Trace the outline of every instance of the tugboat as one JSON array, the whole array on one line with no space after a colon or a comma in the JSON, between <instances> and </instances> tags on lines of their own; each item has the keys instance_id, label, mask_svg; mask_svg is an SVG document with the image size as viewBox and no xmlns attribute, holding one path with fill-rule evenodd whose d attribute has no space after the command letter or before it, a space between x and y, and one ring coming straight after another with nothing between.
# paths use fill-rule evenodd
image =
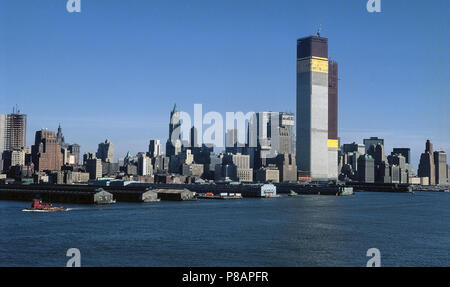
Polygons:
<instances>
[{"instance_id":1,"label":"tugboat","mask_svg":"<svg viewBox=\"0 0 450 287\"><path fill-rule=\"evenodd\" d=\"M22 210L24 211L43 212L50 212L61 211L65 211L68 209L66 208L61 206L55 207L51 206L53 205L49 203L43 203L42 200L38 199L34 199L31 205L31 208L27 208Z\"/></svg>"}]
</instances>

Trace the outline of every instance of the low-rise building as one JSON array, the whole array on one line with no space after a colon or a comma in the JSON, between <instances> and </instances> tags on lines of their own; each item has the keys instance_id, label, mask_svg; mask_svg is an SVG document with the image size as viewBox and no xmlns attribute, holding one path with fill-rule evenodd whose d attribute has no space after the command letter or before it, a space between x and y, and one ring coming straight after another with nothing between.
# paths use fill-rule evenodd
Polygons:
<instances>
[{"instance_id":1,"label":"low-rise building","mask_svg":"<svg viewBox=\"0 0 450 287\"><path fill-rule=\"evenodd\" d=\"M89 173L87 172L83 172L77 171L79 172L72 172L72 182L75 183L87 183L89 180Z\"/></svg>"},{"instance_id":2,"label":"low-rise building","mask_svg":"<svg viewBox=\"0 0 450 287\"><path fill-rule=\"evenodd\" d=\"M249 168L237 168L237 175L239 182L253 182L253 169Z\"/></svg>"},{"instance_id":3,"label":"low-rise building","mask_svg":"<svg viewBox=\"0 0 450 287\"><path fill-rule=\"evenodd\" d=\"M203 174L204 169L204 165L202 164L196 164L192 163L190 164L183 164L182 171L182 175L184 176L201 177Z\"/></svg>"},{"instance_id":4,"label":"low-rise building","mask_svg":"<svg viewBox=\"0 0 450 287\"><path fill-rule=\"evenodd\" d=\"M269 182L278 183L279 181L279 170L275 167L262 167L256 171L256 181L259 182Z\"/></svg>"}]
</instances>

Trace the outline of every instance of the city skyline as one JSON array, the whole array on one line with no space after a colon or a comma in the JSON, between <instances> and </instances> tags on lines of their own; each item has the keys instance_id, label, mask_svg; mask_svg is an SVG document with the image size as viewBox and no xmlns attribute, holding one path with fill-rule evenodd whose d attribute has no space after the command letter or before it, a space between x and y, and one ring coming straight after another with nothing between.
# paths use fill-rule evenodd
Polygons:
<instances>
[{"instance_id":1,"label":"city skyline","mask_svg":"<svg viewBox=\"0 0 450 287\"><path fill-rule=\"evenodd\" d=\"M98 148L93 150L84 150L76 143L70 145L65 142L65 137L62 130L60 122L57 129L49 129L45 128L32 132L33 137L37 137L39 133L52 133L61 148L69 149L69 152L74 151L78 158L72 160L79 164L79 156L83 155L90 156L95 155L105 162L117 163L130 155L137 156L144 153L151 154L155 148L152 143L158 142L159 147L156 148L160 150L154 154L167 155L165 150L162 149L161 140L151 137L147 142L147 147L136 152L130 152L129 148L125 155L115 153L112 147L115 144L108 138L98 143ZM361 142L352 141L348 142L339 141L339 149L342 153L346 153L346 146L351 146L356 144L365 148L362 152L366 153L371 144L375 147L379 142L383 147L383 152L384 156L398 153L403 154L412 165L413 170L417 171L420 167L420 161L422 161L424 148L420 151L419 156L420 160L418 164L414 165L413 157L411 155L411 149L407 144L390 148L386 148L385 139L371 136L363 139ZM235 151L227 140L227 133L232 131L237 133L237 130L228 130L224 129L224 135L223 140L224 146L213 146L212 150L217 154L223 154L241 152L243 151ZM0 114L2 117L13 116L20 116L26 119L29 115L21 113L19 109L18 113L8 114ZM191 127L189 136L190 140L181 145L188 144L184 147L191 147L192 133L193 126ZM33 140L29 145L28 141L23 148L28 150L32 150L34 142ZM437 148L434 150L438 153L442 152L447 154L447 150ZM425 147L425 151L427 151L430 139L426 139ZM169 119L173 117L176 106L171 110ZM169 133L173 129L172 124L169 124ZM291 115L293 114L278 113L281 119L281 115ZM255 113L256 118L259 118L258 113ZM25 132L28 138L30 132ZM109 147L105 148L106 145L112 148L108 151ZM175 122L180 120L176 117ZM281 121L279 127L283 126ZM278 152L279 155L285 152ZM75 145L76 150L72 150ZM102 154L107 152L107 156ZM265 113L274 113L272 112L262 112ZM64 158L68 155L63 154ZM24 126L27 126L26 120ZM231 146L231 150L227 149ZM280 133L280 140L282 136ZM192 147L196 146L195 143ZM247 138L247 144L249 143Z\"/></svg>"},{"instance_id":2,"label":"city skyline","mask_svg":"<svg viewBox=\"0 0 450 287\"><path fill-rule=\"evenodd\" d=\"M448 84L446 80L448 56L446 49L449 39L437 36L448 21L444 16L449 4L442 1L434 5L413 1L408 4L385 3L381 15L372 15L364 11L365 3L347 3L331 4L303 2L298 3L262 4L255 10L247 2L241 11L232 11L231 4L223 3L198 7L194 4L169 9L159 4L140 3L126 10L137 15L136 21L127 24L119 10L126 4L118 2L110 7L104 2L90 3L86 1L83 12L78 15L72 15L46 1L29 4L35 9L25 10L16 19L1 14L1 24L12 28L0 31L0 38L5 46L4 65L0 72L0 93L2 113L7 113L17 104L28 117L27 146L31 145L34 132L44 127L54 131L61 122L66 138L81 145L82 152L95 151L98 144L108 138L115 144L117 154L124 155L129 150L133 153L147 149L149 139L160 139L163 143L167 138L167 112L176 101L188 113L195 102L204 103L208 111L281 111L295 112L295 41L302 35L313 35L321 23L323 28L322 34L331 40L330 53L339 64L339 133L342 143L359 142L371 136L384 137L388 151L395 147L411 146L412 164L417 168L424 141L429 138L435 145L436 150L450 150ZM329 12L348 16L362 27L355 31L350 20L329 20L318 14L321 8ZM14 11L22 9L23 2L1 3ZM60 25L52 28L52 21L42 22L42 15L52 15ZM431 15L435 21L431 25L424 19L415 17L418 9L424 16ZM192 33L182 27L190 17L200 16L187 27L192 29ZM310 15L301 20L295 19L304 8ZM227 24L242 25L242 32L228 28ZM214 16L204 16L204 9L210 9ZM137 10L149 11L153 17L146 18L144 13ZM353 47L348 50L348 41L354 38ZM169 19L155 15L157 9ZM399 69L408 71L407 75L399 75ZM122 39L129 44L118 44L116 39ZM265 21L265 26L257 28L259 21ZM274 4L278 13L269 13ZM23 25L15 25L16 21L21 21L27 19ZM417 58L421 53L427 55L427 59ZM388 42L401 36L403 41ZM152 28L148 35L144 31L146 27ZM176 46L178 41L183 41L183 47ZM206 28L208 23L218 29ZM399 26L399 17L405 21ZM77 41L85 43L85 49Z\"/></svg>"}]
</instances>

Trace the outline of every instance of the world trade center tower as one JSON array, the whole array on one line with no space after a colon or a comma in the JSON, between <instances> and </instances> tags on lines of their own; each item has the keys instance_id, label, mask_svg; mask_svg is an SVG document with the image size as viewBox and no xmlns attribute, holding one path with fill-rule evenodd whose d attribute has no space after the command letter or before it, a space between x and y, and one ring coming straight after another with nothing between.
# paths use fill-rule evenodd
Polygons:
<instances>
[{"instance_id":1,"label":"world trade center tower","mask_svg":"<svg viewBox=\"0 0 450 287\"><path fill-rule=\"evenodd\" d=\"M328 39L320 36L311 36L303 38L297 40L297 108L296 112L297 120L296 127L297 131L296 148L296 154L297 166L300 172L300 177L311 178L312 180L323 181L337 179L337 152L338 148L337 131L337 89L329 95L329 71L328 48ZM335 73L331 80L337 80L337 64L334 68L334 62L331 62L333 67L332 72ZM332 115L328 115L330 110Z\"/></svg>"}]
</instances>

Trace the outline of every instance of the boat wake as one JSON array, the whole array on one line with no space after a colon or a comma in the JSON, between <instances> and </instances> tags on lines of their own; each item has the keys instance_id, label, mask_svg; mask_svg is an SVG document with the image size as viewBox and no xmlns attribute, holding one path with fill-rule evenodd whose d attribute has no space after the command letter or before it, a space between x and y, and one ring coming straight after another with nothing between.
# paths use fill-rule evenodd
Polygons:
<instances>
[{"instance_id":1,"label":"boat wake","mask_svg":"<svg viewBox=\"0 0 450 287\"><path fill-rule=\"evenodd\" d=\"M21 211L26 212L38 212L42 213L51 212L55 212L55 210L46 210L30 209L24 209ZM68 208L64 210L57 210L60 211L68 211L71 209L69 208Z\"/></svg>"}]
</instances>

